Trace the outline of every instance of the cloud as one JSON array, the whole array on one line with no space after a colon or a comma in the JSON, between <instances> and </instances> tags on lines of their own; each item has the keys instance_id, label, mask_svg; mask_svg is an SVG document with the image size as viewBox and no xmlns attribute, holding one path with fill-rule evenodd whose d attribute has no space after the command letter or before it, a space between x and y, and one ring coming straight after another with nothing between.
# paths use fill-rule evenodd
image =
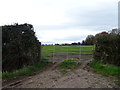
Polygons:
<instances>
[{"instance_id":1,"label":"cloud","mask_svg":"<svg viewBox=\"0 0 120 90\"><path fill-rule=\"evenodd\" d=\"M63 23L56 25L57 24L51 25L52 24L48 25L40 25L36 26L37 29L46 30L56 30L72 28L89 29L102 30L100 29L106 30L104 29L109 30L114 27L117 27L117 2L112 3L114 2L112 0L111 2L107 1L105 2L97 0L93 3L94 2L89 3L85 2L80 3L81 1L78 3L77 4L78 0L76 3L76 0L71 4L70 2L72 1L69 2L65 8L64 12L64 16L62 17L66 18L66 20L67 21L69 22L66 22L65 21L65 20L61 20L62 21L64 21ZM61 11L62 9L62 8L65 6L61 7ZM60 4L61 6L61 3ZM70 8L67 8L68 7Z\"/></svg>"},{"instance_id":2,"label":"cloud","mask_svg":"<svg viewBox=\"0 0 120 90\"><path fill-rule=\"evenodd\" d=\"M0 25L9 24L18 22L19 23L28 23L33 24L33 25L35 29L36 35L40 41L41 41L44 43L50 43L61 42L59 43L65 42L69 42L80 41L90 34L94 34L100 32L104 30L110 30L113 28L117 28L118 23L117 22L118 16L117 10L118 12L118 1L120 0L2 0L1 3L0 8L0 12L1 10L2 14L0 14Z\"/></svg>"},{"instance_id":3,"label":"cloud","mask_svg":"<svg viewBox=\"0 0 120 90\"><path fill-rule=\"evenodd\" d=\"M89 35L94 35L100 31L96 31L88 29L62 29L60 30L42 30L36 31L38 35L39 34L37 37L41 36L39 39L43 44L52 42L52 43L56 44L54 43L69 43L76 42L80 42L86 38L88 34Z\"/></svg>"}]
</instances>

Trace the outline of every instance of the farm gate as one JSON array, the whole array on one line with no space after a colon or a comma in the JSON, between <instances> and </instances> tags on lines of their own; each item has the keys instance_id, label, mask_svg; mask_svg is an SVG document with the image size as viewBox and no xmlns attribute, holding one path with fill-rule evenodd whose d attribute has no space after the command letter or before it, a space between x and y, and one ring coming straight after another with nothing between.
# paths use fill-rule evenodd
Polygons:
<instances>
[{"instance_id":1,"label":"farm gate","mask_svg":"<svg viewBox=\"0 0 120 90\"><path fill-rule=\"evenodd\" d=\"M48 56L50 59L50 61L55 62L59 62L63 60L74 60L75 62L79 62L83 60L86 60L92 57L94 55L92 55L94 48L93 46L81 46L83 45L77 46L54 46L56 45L52 46L54 48L48 49L49 50L47 51L52 53Z\"/></svg>"}]
</instances>

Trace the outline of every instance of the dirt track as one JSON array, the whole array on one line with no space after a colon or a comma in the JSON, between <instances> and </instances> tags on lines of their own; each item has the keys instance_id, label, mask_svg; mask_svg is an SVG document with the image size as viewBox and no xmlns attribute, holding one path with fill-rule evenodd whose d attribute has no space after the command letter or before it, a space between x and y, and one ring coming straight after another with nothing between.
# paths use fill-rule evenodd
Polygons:
<instances>
[{"instance_id":1,"label":"dirt track","mask_svg":"<svg viewBox=\"0 0 120 90\"><path fill-rule=\"evenodd\" d=\"M5 87L23 88L112 88L116 87L115 83L114 82L111 78L112 77L108 77L97 74L95 74L87 64L92 60L92 56L90 55L86 55L80 63L79 61L77 68L72 70L64 69L64 70L58 67L58 64L59 62L54 63L53 66L52 66L48 68L42 72L32 76L27 76L29 77L24 78L21 80L10 83L7 85L6 83ZM63 57L62 55L62 57L59 55L61 58L57 57L56 59L59 58L59 60L63 60L64 55ZM65 71L68 73L63 74L62 70L63 71ZM51 58L50 56L49 58Z\"/></svg>"}]
</instances>

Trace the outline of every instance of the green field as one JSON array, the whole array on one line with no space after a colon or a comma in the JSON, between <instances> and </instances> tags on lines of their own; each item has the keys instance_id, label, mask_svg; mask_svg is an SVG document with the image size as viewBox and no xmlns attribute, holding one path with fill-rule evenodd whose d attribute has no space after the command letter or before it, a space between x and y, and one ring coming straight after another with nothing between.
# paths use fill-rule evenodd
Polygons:
<instances>
[{"instance_id":1,"label":"green field","mask_svg":"<svg viewBox=\"0 0 120 90\"><path fill-rule=\"evenodd\" d=\"M58 54L71 53L93 53L93 47L95 46L91 45L75 45L77 46L73 45L75 46L42 46L42 55L44 56L48 55L46 56L53 54L53 53Z\"/></svg>"}]
</instances>

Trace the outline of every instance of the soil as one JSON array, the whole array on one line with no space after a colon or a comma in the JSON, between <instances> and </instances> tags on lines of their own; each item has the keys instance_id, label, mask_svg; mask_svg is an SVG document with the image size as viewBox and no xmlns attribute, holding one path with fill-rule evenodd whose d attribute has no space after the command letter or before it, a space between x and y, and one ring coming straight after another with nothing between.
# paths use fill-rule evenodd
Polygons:
<instances>
[{"instance_id":1,"label":"soil","mask_svg":"<svg viewBox=\"0 0 120 90\"><path fill-rule=\"evenodd\" d=\"M115 79L116 78L101 75L99 74L94 73L90 66L89 65L90 62L93 58L94 57L90 54L81 54L79 57L79 54L69 54L69 59L77 60L77 66L76 68L71 70L72 69L63 69L58 66L59 63L67 58L68 60L68 57L66 57L66 54L55 54L53 58L53 56L48 56L51 60L52 58L52 64L49 65L45 68L37 72L30 76L29 75L21 77L16 78L14 79L10 79L6 81L3 81L3 88L115 88L118 86L114 83Z\"/></svg>"},{"instance_id":2,"label":"soil","mask_svg":"<svg viewBox=\"0 0 120 90\"><path fill-rule=\"evenodd\" d=\"M91 54L86 54L72 53L67 53L65 54L56 54L49 56L48 56L52 62L60 62L64 60L74 60L78 62L84 61L88 61L94 56Z\"/></svg>"}]
</instances>

